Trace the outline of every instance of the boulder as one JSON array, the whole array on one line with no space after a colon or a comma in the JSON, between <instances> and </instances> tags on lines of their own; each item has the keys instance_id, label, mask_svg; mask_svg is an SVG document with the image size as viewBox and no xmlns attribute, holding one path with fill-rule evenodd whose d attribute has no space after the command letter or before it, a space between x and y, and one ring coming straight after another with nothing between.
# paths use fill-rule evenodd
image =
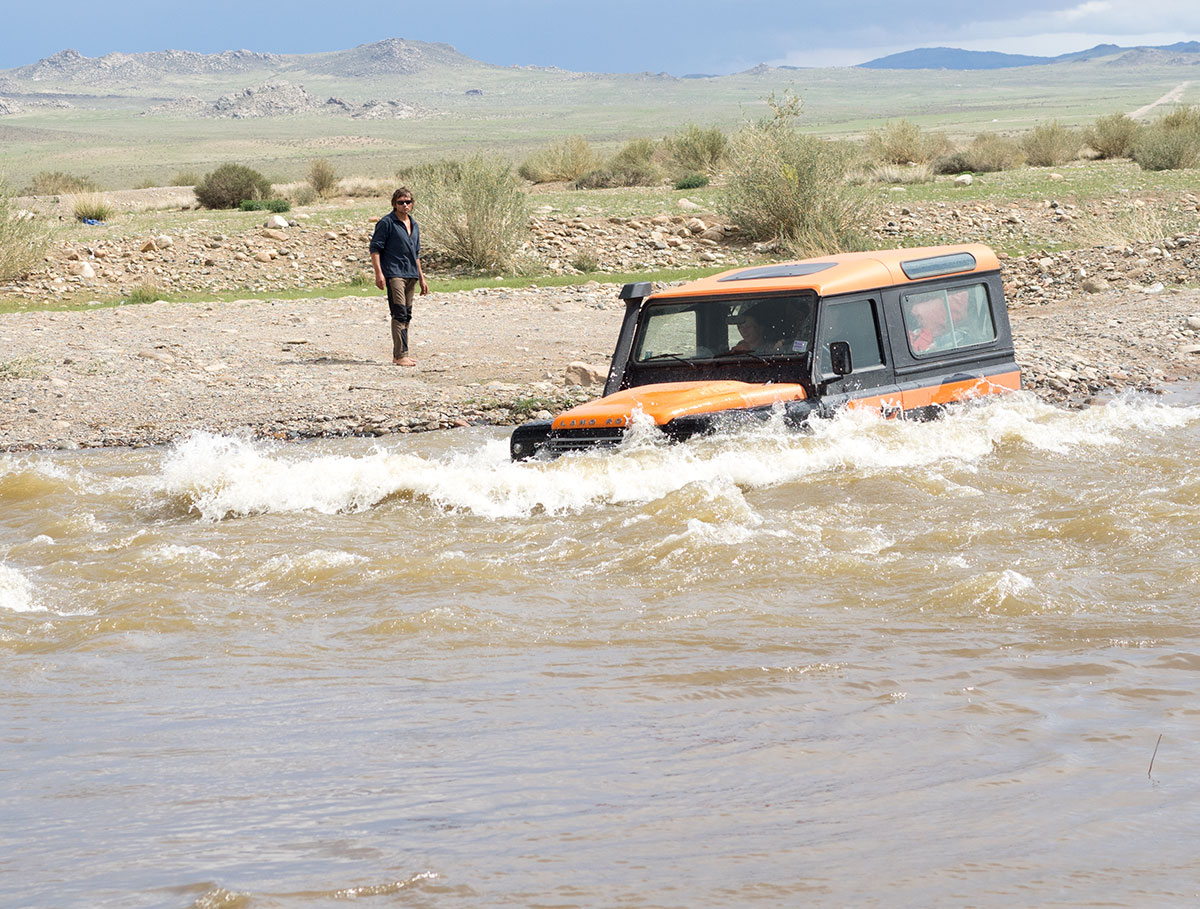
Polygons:
<instances>
[{"instance_id":1,"label":"boulder","mask_svg":"<svg viewBox=\"0 0 1200 909\"><path fill-rule=\"evenodd\" d=\"M971 174L960 174L953 179L953 184L957 186L970 186L973 182L973 178Z\"/></svg>"},{"instance_id":2,"label":"boulder","mask_svg":"<svg viewBox=\"0 0 1200 909\"><path fill-rule=\"evenodd\" d=\"M273 214L264 224L264 228L285 229L289 227L289 223L287 219L278 214Z\"/></svg>"},{"instance_id":3,"label":"boulder","mask_svg":"<svg viewBox=\"0 0 1200 909\"><path fill-rule=\"evenodd\" d=\"M571 386L589 387L604 383L607 377L607 369L602 369L581 361L574 361L567 366L564 376L565 384Z\"/></svg>"}]
</instances>

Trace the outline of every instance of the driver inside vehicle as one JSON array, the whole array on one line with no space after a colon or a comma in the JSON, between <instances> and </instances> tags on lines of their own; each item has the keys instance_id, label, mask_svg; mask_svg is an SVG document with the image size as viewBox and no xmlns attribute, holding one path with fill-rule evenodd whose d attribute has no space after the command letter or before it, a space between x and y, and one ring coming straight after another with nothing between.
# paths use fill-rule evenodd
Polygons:
<instances>
[{"instance_id":1,"label":"driver inside vehicle","mask_svg":"<svg viewBox=\"0 0 1200 909\"><path fill-rule=\"evenodd\" d=\"M781 318L763 302L752 306L729 320L737 326L742 339L729 350L730 354L748 353L759 354L779 353L785 350L784 331Z\"/></svg>"}]
</instances>

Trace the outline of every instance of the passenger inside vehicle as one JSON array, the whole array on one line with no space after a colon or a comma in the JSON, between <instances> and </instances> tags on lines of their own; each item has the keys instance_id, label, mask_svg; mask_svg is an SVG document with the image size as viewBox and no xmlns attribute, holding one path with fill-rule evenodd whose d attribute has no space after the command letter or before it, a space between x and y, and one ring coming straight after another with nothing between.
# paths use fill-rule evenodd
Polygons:
<instances>
[{"instance_id":1,"label":"passenger inside vehicle","mask_svg":"<svg viewBox=\"0 0 1200 909\"><path fill-rule=\"evenodd\" d=\"M909 305L908 319L911 349L917 353L924 353L949 349L955 346L953 331L943 295L939 291L937 295L920 299Z\"/></svg>"}]
</instances>

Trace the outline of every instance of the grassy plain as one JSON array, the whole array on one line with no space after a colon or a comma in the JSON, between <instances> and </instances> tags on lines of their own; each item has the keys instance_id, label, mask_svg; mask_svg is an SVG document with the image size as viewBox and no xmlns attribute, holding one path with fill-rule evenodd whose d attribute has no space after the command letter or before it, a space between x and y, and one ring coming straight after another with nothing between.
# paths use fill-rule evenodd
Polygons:
<instances>
[{"instance_id":1,"label":"grassy plain","mask_svg":"<svg viewBox=\"0 0 1200 909\"><path fill-rule=\"evenodd\" d=\"M108 190L167 181L179 171L205 172L227 160L258 168L276 182L300 179L314 157L328 157L339 173L386 177L403 165L479 151L502 154L518 161L549 141L580 134L604 151L633 137L659 137L688 122L729 128L767 113L763 98L791 89L804 99L803 129L829 137L857 137L901 117L961 140L984 130L1020 132L1050 119L1077 126L1114 112L1130 112L1153 102L1188 79L1185 67L1112 65L1103 61L987 71L885 71L848 68L808 69L763 68L729 76L681 79L661 74L586 74L480 64L436 65L419 74L348 78L324 72L317 54L290 68L215 75L192 75L118 86L21 82L17 87L40 95L1 92L17 101L66 100L72 108L29 107L0 119L0 174L17 187L41 170L58 170L86 175ZM336 96L352 103L397 99L429 111L411 119L371 120L316 114L236 120L145 113L168 99L193 95L210 102L221 95L283 79L302 87L319 103ZM1183 103L1200 102L1200 80L1192 80L1179 99Z\"/></svg>"}]
</instances>

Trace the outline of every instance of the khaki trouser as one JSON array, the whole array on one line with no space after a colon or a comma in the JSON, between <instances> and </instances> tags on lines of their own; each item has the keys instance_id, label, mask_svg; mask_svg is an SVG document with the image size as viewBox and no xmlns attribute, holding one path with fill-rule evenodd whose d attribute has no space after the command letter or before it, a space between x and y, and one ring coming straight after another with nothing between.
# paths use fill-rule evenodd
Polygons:
<instances>
[{"instance_id":1,"label":"khaki trouser","mask_svg":"<svg viewBox=\"0 0 1200 909\"><path fill-rule=\"evenodd\" d=\"M391 331L393 346L393 359L399 359L408 356L408 330L412 315L413 301L418 279L398 277L387 279L387 297L391 320Z\"/></svg>"}]
</instances>

